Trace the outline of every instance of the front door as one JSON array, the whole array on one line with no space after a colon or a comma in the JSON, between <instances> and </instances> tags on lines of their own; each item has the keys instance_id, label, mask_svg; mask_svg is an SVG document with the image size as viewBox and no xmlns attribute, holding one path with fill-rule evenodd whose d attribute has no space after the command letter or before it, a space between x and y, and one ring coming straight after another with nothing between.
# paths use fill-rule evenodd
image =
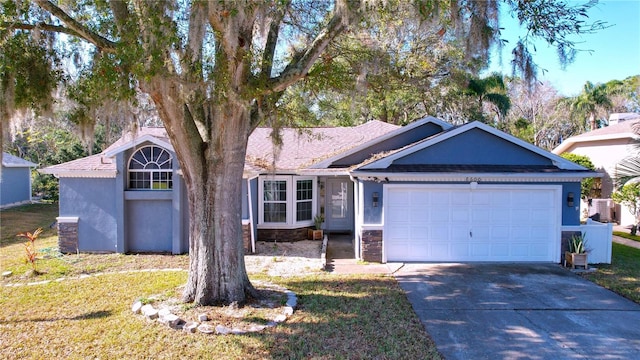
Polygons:
<instances>
[{"instance_id":1,"label":"front door","mask_svg":"<svg viewBox=\"0 0 640 360\"><path fill-rule=\"evenodd\" d=\"M353 205L353 183L347 178L344 179L336 178L327 179L326 184L325 209L325 230L332 231L353 231L353 216L354 212Z\"/></svg>"}]
</instances>

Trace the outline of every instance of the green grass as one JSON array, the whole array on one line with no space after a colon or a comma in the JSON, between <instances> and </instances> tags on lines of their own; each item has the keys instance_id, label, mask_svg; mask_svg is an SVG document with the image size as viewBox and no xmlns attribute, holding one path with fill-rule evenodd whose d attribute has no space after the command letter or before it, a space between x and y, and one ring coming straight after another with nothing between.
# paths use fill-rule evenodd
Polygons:
<instances>
[{"instance_id":1,"label":"green grass","mask_svg":"<svg viewBox=\"0 0 640 360\"><path fill-rule=\"evenodd\" d=\"M620 244L612 243L612 263L598 265L598 270L593 273L585 274L584 277L631 300L640 304L640 249L634 248Z\"/></svg>"},{"instance_id":2,"label":"green grass","mask_svg":"<svg viewBox=\"0 0 640 360\"><path fill-rule=\"evenodd\" d=\"M3 358L17 359L68 358L74 359L87 358L115 359L132 358L174 359L179 358L202 359L305 359L309 358L328 359L357 358L370 359L424 359L439 358L434 346L414 313L403 292L392 278L380 276L351 277L326 274L275 280L298 294L299 302L297 312L284 323L263 332L240 336L222 336L186 333L170 329L132 314L129 307L136 299L157 294L171 295L186 279L186 272L156 272L148 273L112 274L32 286L3 287L0 299L0 341L3 345Z\"/></svg>"},{"instance_id":3,"label":"green grass","mask_svg":"<svg viewBox=\"0 0 640 360\"><path fill-rule=\"evenodd\" d=\"M630 233L618 231L613 231L613 235L614 235L628 239L640 242L640 236L632 235Z\"/></svg>"},{"instance_id":4,"label":"green grass","mask_svg":"<svg viewBox=\"0 0 640 360\"><path fill-rule=\"evenodd\" d=\"M187 268L188 257L161 255L83 254L62 255L56 252L57 240L55 229L47 228L57 215L57 207L49 205L32 205L1 211L2 241L0 249L0 269L15 272L11 277L0 280L0 341L3 359L180 359L344 359L348 358L377 359L439 359L437 350L417 318L403 292L393 278L382 276L339 276L321 273L313 276L286 278L261 278L287 287L298 295L298 309L286 322L263 332L239 336L223 336L186 333L170 329L132 314L130 308L134 301L158 295L162 298L176 297L178 288L186 282L186 271L116 273L116 271L158 268ZM46 273L33 277L23 275L29 268L23 261L23 239L15 239L15 233L34 230L38 227L45 227L45 232L35 244L41 255L37 268ZM72 278L38 285L6 286L59 278L63 276ZM79 278L73 276L106 272L99 276Z\"/></svg>"}]
</instances>

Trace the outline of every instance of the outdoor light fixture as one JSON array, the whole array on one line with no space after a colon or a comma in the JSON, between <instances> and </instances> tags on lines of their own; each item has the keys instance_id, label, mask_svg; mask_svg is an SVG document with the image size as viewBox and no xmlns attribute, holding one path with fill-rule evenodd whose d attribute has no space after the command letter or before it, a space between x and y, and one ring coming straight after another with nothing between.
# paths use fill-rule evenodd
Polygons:
<instances>
[{"instance_id":1,"label":"outdoor light fixture","mask_svg":"<svg viewBox=\"0 0 640 360\"><path fill-rule=\"evenodd\" d=\"M573 192L569 192L567 195L567 206L569 207L573 207L574 205L574 194Z\"/></svg>"},{"instance_id":2,"label":"outdoor light fixture","mask_svg":"<svg viewBox=\"0 0 640 360\"><path fill-rule=\"evenodd\" d=\"M377 192L373 192L372 195L372 203L373 207L377 207L379 202L379 193Z\"/></svg>"}]
</instances>

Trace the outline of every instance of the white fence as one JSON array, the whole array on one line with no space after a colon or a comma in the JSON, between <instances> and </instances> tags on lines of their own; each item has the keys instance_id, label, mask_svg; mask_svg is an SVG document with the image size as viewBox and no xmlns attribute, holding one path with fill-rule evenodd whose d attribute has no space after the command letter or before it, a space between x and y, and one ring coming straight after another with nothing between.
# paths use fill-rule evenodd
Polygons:
<instances>
[{"instance_id":1,"label":"white fence","mask_svg":"<svg viewBox=\"0 0 640 360\"><path fill-rule=\"evenodd\" d=\"M601 223L588 219L586 224L578 226L563 226L563 231L581 231L586 240L586 246L589 251L588 258L588 262L592 264L601 263L611 264L612 244L612 230L613 224L609 223Z\"/></svg>"}]
</instances>

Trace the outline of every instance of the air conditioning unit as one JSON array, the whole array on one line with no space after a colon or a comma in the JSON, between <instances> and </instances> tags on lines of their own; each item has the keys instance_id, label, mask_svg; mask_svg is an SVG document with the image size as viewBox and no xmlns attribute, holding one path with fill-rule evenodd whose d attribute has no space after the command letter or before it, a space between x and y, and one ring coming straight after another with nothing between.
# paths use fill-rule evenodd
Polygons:
<instances>
[{"instance_id":1,"label":"air conditioning unit","mask_svg":"<svg viewBox=\"0 0 640 360\"><path fill-rule=\"evenodd\" d=\"M591 199L591 205L589 209L589 218L601 222L609 222L613 221L614 203L612 199Z\"/></svg>"}]
</instances>

